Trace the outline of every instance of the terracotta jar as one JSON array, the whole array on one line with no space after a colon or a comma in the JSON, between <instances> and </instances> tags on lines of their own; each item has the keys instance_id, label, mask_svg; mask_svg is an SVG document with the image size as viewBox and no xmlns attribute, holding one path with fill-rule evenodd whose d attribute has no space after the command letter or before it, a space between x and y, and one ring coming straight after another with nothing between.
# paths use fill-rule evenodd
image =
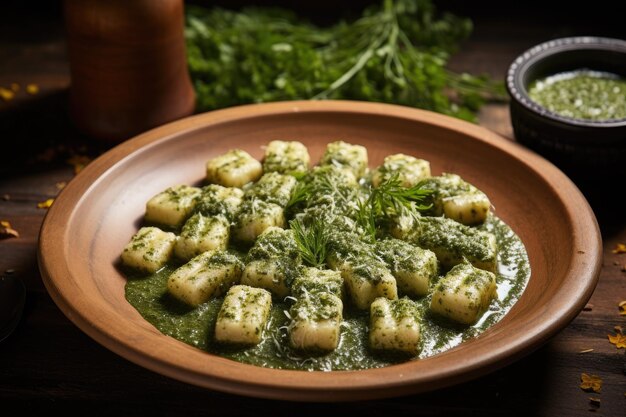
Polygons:
<instances>
[{"instance_id":1,"label":"terracotta jar","mask_svg":"<svg viewBox=\"0 0 626 417\"><path fill-rule=\"evenodd\" d=\"M70 112L77 127L91 136L108 141L119 142L148 129L193 113L195 99L187 68L184 37L184 0L65 0L65 17L72 82L70 92Z\"/></svg>"}]
</instances>

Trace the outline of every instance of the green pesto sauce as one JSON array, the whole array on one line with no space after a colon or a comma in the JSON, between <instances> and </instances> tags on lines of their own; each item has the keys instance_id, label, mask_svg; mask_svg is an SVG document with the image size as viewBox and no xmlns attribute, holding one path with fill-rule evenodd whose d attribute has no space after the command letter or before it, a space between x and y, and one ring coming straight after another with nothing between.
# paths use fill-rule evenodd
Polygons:
<instances>
[{"instance_id":1,"label":"green pesto sauce","mask_svg":"<svg viewBox=\"0 0 626 417\"><path fill-rule=\"evenodd\" d=\"M529 95L531 99L547 109L562 116L579 119L594 120L601 120L622 119L626 118L626 79L610 73L585 70L578 70L556 74L532 83L529 88Z\"/></svg>"},{"instance_id":2,"label":"green pesto sauce","mask_svg":"<svg viewBox=\"0 0 626 417\"><path fill-rule=\"evenodd\" d=\"M489 216L488 221L479 228L495 234L499 245L497 283L498 296L477 324L468 327L450 323L428 313L429 296L416 301L422 311L422 351L417 357L374 353L368 347L369 313L361 311L345 308L339 347L331 353L320 355L307 355L289 348L287 328L290 320L285 313L289 311L291 303L274 301L262 342L253 347L237 348L218 344L214 338L214 330L217 314L223 301L223 297L213 299L195 308L191 308L176 300L168 294L166 287L168 277L178 265L169 265L155 274L147 277L129 276L126 286L126 298L140 313L147 320L163 333L205 351L241 362L260 366L283 369L312 370L352 370L383 367L395 363L427 357L447 350L477 335L501 319L518 299L523 291L530 276L530 266L523 244L508 226L494 216Z\"/></svg>"}]
</instances>

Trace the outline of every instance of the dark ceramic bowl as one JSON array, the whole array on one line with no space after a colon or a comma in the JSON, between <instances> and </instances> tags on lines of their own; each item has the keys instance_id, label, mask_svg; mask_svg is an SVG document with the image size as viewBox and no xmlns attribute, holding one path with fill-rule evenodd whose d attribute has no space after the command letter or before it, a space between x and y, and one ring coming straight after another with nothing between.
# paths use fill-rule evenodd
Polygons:
<instances>
[{"instance_id":1,"label":"dark ceramic bowl","mask_svg":"<svg viewBox=\"0 0 626 417\"><path fill-rule=\"evenodd\" d=\"M545 42L528 50L518 57L510 66L506 81L507 90L511 98L510 111L515 136L517 141L538 152L553 162L575 180L596 177L626 173L626 119L594 121L565 117L550 111L530 99L528 95L528 86L534 81L557 73L582 69L588 69L613 73L626 78L626 41L615 39L595 37L570 37Z\"/></svg>"}]
</instances>

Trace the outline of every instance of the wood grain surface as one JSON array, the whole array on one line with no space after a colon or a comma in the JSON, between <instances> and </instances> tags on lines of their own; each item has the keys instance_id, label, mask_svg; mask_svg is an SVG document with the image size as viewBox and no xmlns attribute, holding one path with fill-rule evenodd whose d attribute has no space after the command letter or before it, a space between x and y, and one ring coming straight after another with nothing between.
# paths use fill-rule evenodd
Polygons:
<instances>
[{"instance_id":1,"label":"wood grain surface","mask_svg":"<svg viewBox=\"0 0 626 417\"><path fill-rule=\"evenodd\" d=\"M542 348L505 368L474 381L430 393L383 400L329 404L300 404L240 397L195 387L151 372L116 355L91 339L71 323L55 305L43 287L36 260L37 239L45 210L37 208L37 203L56 196L60 183L70 181L74 175L73 167L65 161L74 154L95 156L103 149L76 133L67 120L66 112L69 75L62 32L58 23L43 20L24 25L6 24L0 31L0 85L37 83L41 89L37 95L19 94L10 103L0 102L0 137L3 159L0 169L0 219L10 221L21 237L0 241L0 273L13 273L24 281L28 289L27 302L23 318L15 333L0 345L0 405L14 415L39 415L56 411L71 415L87 413L91 415L258 415L261 410L272 415L319 415L323 413L374 415L584 416L591 415L622 417L626 408L626 349L617 349L606 340L616 324L626 327L626 318L619 315L618 303L626 298L626 254L612 254L617 242L626 243L626 217L612 188L618 183L610 180L607 187L581 185L597 215L603 236L604 254L600 281L590 301L593 309L581 312L574 321ZM561 27L529 27L495 24L490 27L477 25L477 32L453 61L453 68L488 72L501 78L510 61L520 52L538 42L563 33ZM481 113L481 125L511 136L507 105L491 105ZM601 376L603 385L601 394L583 392L578 386L582 372ZM597 409L589 404L589 397L601 398L601 405ZM578 353L586 349L594 349L588 353Z\"/></svg>"}]
</instances>

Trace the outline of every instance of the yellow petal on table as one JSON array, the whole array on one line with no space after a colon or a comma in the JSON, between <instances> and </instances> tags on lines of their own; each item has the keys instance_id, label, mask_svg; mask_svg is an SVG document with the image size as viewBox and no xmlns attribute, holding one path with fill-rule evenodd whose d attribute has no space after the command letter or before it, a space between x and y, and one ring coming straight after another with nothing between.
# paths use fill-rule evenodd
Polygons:
<instances>
[{"instance_id":1,"label":"yellow petal on table","mask_svg":"<svg viewBox=\"0 0 626 417\"><path fill-rule=\"evenodd\" d=\"M39 87L37 84L31 83L26 86L26 92L29 94L34 95L39 93Z\"/></svg>"},{"instance_id":2,"label":"yellow petal on table","mask_svg":"<svg viewBox=\"0 0 626 417\"><path fill-rule=\"evenodd\" d=\"M580 388L586 391L592 391L597 393L601 393L602 384L602 380L599 376L595 375L589 375L585 373L581 373L581 381Z\"/></svg>"},{"instance_id":3,"label":"yellow petal on table","mask_svg":"<svg viewBox=\"0 0 626 417\"><path fill-rule=\"evenodd\" d=\"M42 209L46 209L50 207L54 201L54 199L48 199L45 201L41 202L37 204L37 207Z\"/></svg>"},{"instance_id":4,"label":"yellow petal on table","mask_svg":"<svg viewBox=\"0 0 626 417\"><path fill-rule=\"evenodd\" d=\"M12 228L10 223L9 222L5 220L1 220L0 223L0 239L10 238L15 237L15 238L19 237L19 233L14 229Z\"/></svg>"},{"instance_id":5,"label":"yellow petal on table","mask_svg":"<svg viewBox=\"0 0 626 417\"><path fill-rule=\"evenodd\" d=\"M0 98L7 102L12 100L15 96L15 94L12 90L0 87Z\"/></svg>"},{"instance_id":6,"label":"yellow petal on table","mask_svg":"<svg viewBox=\"0 0 626 417\"><path fill-rule=\"evenodd\" d=\"M66 162L74 167L74 173L77 174L86 166L93 160L89 157L84 155L75 155L71 157L66 161Z\"/></svg>"},{"instance_id":7,"label":"yellow petal on table","mask_svg":"<svg viewBox=\"0 0 626 417\"><path fill-rule=\"evenodd\" d=\"M616 247L612 250L612 253L617 254L626 253L626 244L621 243L617 243Z\"/></svg>"},{"instance_id":8,"label":"yellow petal on table","mask_svg":"<svg viewBox=\"0 0 626 417\"><path fill-rule=\"evenodd\" d=\"M618 349L621 348L626 348L626 335L619 333L615 335L607 335L610 343L615 345Z\"/></svg>"},{"instance_id":9,"label":"yellow petal on table","mask_svg":"<svg viewBox=\"0 0 626 417\"><path fill-rule=\"evenodd\" d=\"M620 315L626 315L626 300L622 301L618 304L619 312L620 310ZM626 266L625 267L626 269Z\"/></svg>"}]
</instances>

